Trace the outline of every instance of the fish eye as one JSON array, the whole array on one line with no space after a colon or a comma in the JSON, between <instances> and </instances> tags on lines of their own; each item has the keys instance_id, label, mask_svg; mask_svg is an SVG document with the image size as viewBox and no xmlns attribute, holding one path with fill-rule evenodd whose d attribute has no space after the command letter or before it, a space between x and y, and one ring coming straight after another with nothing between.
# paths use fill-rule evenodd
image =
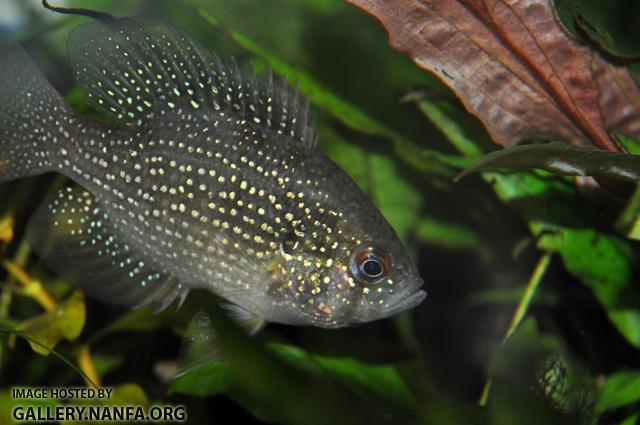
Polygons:
<instances>
[{"instance_id":1,"label":"fish eye","mask_svg":"<svg viewBox=\"0 0 640 425\"><path fill-rule=\"evenodd\" d=\"M391 262L386 251L379 247L366 244L357 247L352 254L351 263L351 273L355 279L362 283L371 284L379 283L389 272L391 267Z\"/></svg>"}]
</instances>

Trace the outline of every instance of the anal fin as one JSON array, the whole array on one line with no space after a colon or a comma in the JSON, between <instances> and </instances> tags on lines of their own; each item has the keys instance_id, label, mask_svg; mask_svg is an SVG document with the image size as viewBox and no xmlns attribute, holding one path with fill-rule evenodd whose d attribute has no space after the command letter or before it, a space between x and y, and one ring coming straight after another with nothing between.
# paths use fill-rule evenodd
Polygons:
<instances>
[{"instance_id":1,"label":"anal fin","mask_svg":"<svg viewBox=\"0 0 640 425\"><path fill-rule=\"evenodd\" d=\"M44 258L46 264L69 283L81 289L91 296L103 301L135 307L154 303L160 311L177 299L181 304L189 290L173 277L156 267L123 238L117 227L111 222L107 213L90 193L79 187L75 186L61 189L39 208L30 221L27 231L27 237L35 252Z\"/></svg>"}]
</instances>

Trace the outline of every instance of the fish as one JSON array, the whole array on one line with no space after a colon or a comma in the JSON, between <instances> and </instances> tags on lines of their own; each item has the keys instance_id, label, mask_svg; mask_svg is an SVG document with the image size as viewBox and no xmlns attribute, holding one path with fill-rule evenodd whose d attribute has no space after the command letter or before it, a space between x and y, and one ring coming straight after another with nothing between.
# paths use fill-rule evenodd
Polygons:
<instances>
[{"instance_id":1,"label":"fish","mask_svg":"<svg viewBox=\"0 0 640 425\"><path fill-rule=\"evenodd\" d=\"M74 77L101 119L87 117L70 107L16 42L0 41L0 57L3 73L0 83L0 182L53 172L66 176L73 183L51 195L32 216L25 233L33 248L51 270L96 299L135 308L150 304L161 310L174 303L180 306L192 289L207 290L229 303L232 314L241 321L338 328L385 318L419 305L426 296L421 276L394 230L368 197L344 171L318 148L318 138L307 97L268 70L261 76L240 68L233 59L222 60L179 27L152 20L113 16L101 13L69 34L68 51Z\"/></svg>"}]
</instances>

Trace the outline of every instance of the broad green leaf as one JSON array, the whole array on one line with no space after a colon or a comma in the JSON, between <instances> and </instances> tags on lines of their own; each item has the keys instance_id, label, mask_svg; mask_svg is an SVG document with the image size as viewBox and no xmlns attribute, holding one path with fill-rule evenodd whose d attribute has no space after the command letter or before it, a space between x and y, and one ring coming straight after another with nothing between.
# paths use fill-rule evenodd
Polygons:
<instances>
[{"instance_id":1,"label":"broad green leaf","mask_svg":"<svg viewBox=\"0 0 640 425\"><path fill-rule=\"evenodd\" d=\"M340 382L358 392L363 393L369 397L375 397L381 400L386 400L402 406L409 407L413 405L414 401L411 391L395 367L391 365L376 365L368 364L349 358L333 357L311 354L298 347L284 344L272 343L267 346L284 360L300 368L313 373L323 372Z\"/></svg>"},{"instance_id":2,"label":"broad green leaf","mask_svg":"<svg viewBox=\"0 0 640 425\"><path fill-rule=\"evenodd\" d=\"M581 203L573 185L561 178L554 178L543 172L519 172L507 174L492 172L484 172L483 177L489 182L500 199L514 208L528 223L533 236L537 238L538 248L551 250L559 253L567 270L592 289L596 296L605 308L611 321L628 341L636 347L640 347L639 322L640 309L629 305L629 300L634 298L631 282L632 270L632 254L629 244L613 235L590 228L582 210L575 207ZM462 151L465 145L473 143L460 127L453 132L442 132L450 138L452 144Z\"/></svg>"},{"instance_id":3,"label":"broad green leaf","mask_svg":"<svg viewBox=\"0 0 640 425\"><path fill-rule=\"evenodd\" d=\"M608 312L609 317L627 339L637 347L640 345L640 311L637 306L626 309L622 308L611 311Z\"/></svg>"},{"instance_id":4,"label":"broad green leaf","mask_svg":"<svg viewBox=\"0 0 640 425\"><path fill-rule=\"evenodd\" d=\"M372 397L406 407L412 406L414 402L410 389L395 367L390 365L376 365L366 364L350 358L338 358L311 354L298 347L286 344L272 343L267 347L286 363L298 369L317 376L321 374L329 375L334 380L339 382L355 391L368 397ZM177 378L171 385L170 391L180 393L202 396L209 396L230 390L234 382L234 373L227 361L214 361L193 368Z\"/></svg>"},{"instance_id":5,"label":"broad green leaf","mask_svg":"<svg viewBox=\"0 0 640 425\"><path fill-rule=\"evenodd\" d=\"M313 356L323 369L335 379L339 380L350 387L369 396L374 396L379 399L393 402L394 403L409 408L416 404L410 389L398 371L397 368L391 365L374 365L366 364L350 358L336 358L321 356Z\"/></svg>"},{"instance_id":6,"label":"broad green leaf","mask_svg":"<svg viewBox=\"0 0 640 425\"><path fill-rule=\"evenodd\" d=\"M83 295L79 292L74 292L66 301L58 305L55 310L39 315L20 324L17 328L29 337L29 342L33 350L42 355L48 355L60 340L65 339L69 341L75 340L80 334L84 326L86 310ZM30 339L37 341L36 343Z\"/></svg>"},{"instance_id":7,"label":"broad green leaf","mask_svg":"<svg viewBox=\"0 0 640 425\"><path fill-rule=\"evenodd\" d=\"M220 361L216 361L195 367L184 374L176 378L171 385L169 392L187 394L199 396L212 396L222 392L228 389L232 382L232 371L227 363Z\"/></svg>"},{"instance_id":8,"label":"broad green leaf","mask_svg":"<svg viewBox=\"0 0 640 425\"><path fill-rule=\"evenodd\" d=\"M630 265L632 254L625 242L614 236L601 233L591 228L580 228L558 227L544 223L536 223L532 226L540 237L537 244L540 248L557 252L561 255L568 271L580 279L591 288L599 299L605 306L612 307L622 302L624 298L624 292L628 285L632 272Z\"/></svg>"},{"instance_id":9,"label":"broad green leaf","mask_svg":"<svg viewBox=\"0 0 640 425\"><path fill-rule=\"evenodd\" d=\"M604 177L624 181L635 182L640 179L640 156L622 153L604 151L600 149L576 147L565 143L547 143L540 144L517 146L489 153L459 175L456 180L477 172L491 170L524 170L536 168L560 175Z\"/></svg>"},{"instance_id":10,"label":"broad green leaf","mask_svg":"<svg viewBox=\"0 0 640 425\"><path fill-rule=\"evenodd\" d=\"M314 359L312 354L300 347L288 344L276 343L270 343L266 347L287 363L295 367L311 374L317 375L322 373L322 369Z\"/></svg>"},{"instance_id":11,"label":"broad green leaf","mask_svg":"<svg viewBox=\"0 0 640 425\"><path fill-rule=\"evenodd\" d=\"M640 347L640 337L637 331L638 324L635 320L640 310L629 302L634 297L631 283L632 271L632 252L627 242L611 234L601 232L588 226L583 215L575 207L579 202L573 186L564 181L532 173L515 173L507 175L487 171L484 178L493 183L493 188L501 199L517 210L524 219L528 221L532 234L538 238L537 243L539 248L559 253L567 270L578 279L591 288L597 299L603 304L611 321L628 341L636 347Z\"/></svg>"},{"instance_id":12,"label":"broad green leaf","mask_svg":"<svg viewBox=\"0 0 640 425\"><path fill-rule=\"evenodd\" d=\"M296 361L292 364L291 350L287 350L287 355L281 356L272 348L266 347L258 341L247 336L235 326L216 304L205 302L203 306L215 330L221 353L225 353L223 359L233 373L231 383L224 393L260 419L271 422L291 424L362 423L394 423L391 419L406 416L413 417L410 413L387 398L383 400L367 397L336 384L327 373L312 375ZM302 359L306 357L298 352L292 358ZM212 388L217 391L218 387L211 383ZM310 361L317 362L311 354ZM371 410L375 405L375 411Z\"/></svg>"},{"instance_id":13,"label":"broad green leaf","mask_svg":"<svg viewBox=\"0 0 640 425\"><path fill-rule=\"evenodd\" d=\"M615 373L607 377L606 381L601 389L599 398L596 405L596 412L601 413L631 404L640 403L640 371L636 370Z\"/></svg>"}]
</instances>

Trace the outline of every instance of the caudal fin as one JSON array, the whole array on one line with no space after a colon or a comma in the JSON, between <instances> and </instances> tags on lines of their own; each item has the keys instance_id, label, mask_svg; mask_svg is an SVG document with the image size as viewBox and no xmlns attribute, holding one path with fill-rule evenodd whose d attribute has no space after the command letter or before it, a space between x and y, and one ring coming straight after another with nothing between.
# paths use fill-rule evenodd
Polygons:
<instances>
[{"instance_id":1,"label":"caudal fin","mask_svg":"<svg viewBox=\"0 0 640 425\"><path fill-rule=\"evenodd\" d=\"M51 144L63 139L65 134L62 128L62 122L68 110L62 98L48 82L23 49L14 42L0 41L0 69L2 70L0 80L0 182L43 173L52 170L49 153Z\"/></svg>"}]
</instances>

